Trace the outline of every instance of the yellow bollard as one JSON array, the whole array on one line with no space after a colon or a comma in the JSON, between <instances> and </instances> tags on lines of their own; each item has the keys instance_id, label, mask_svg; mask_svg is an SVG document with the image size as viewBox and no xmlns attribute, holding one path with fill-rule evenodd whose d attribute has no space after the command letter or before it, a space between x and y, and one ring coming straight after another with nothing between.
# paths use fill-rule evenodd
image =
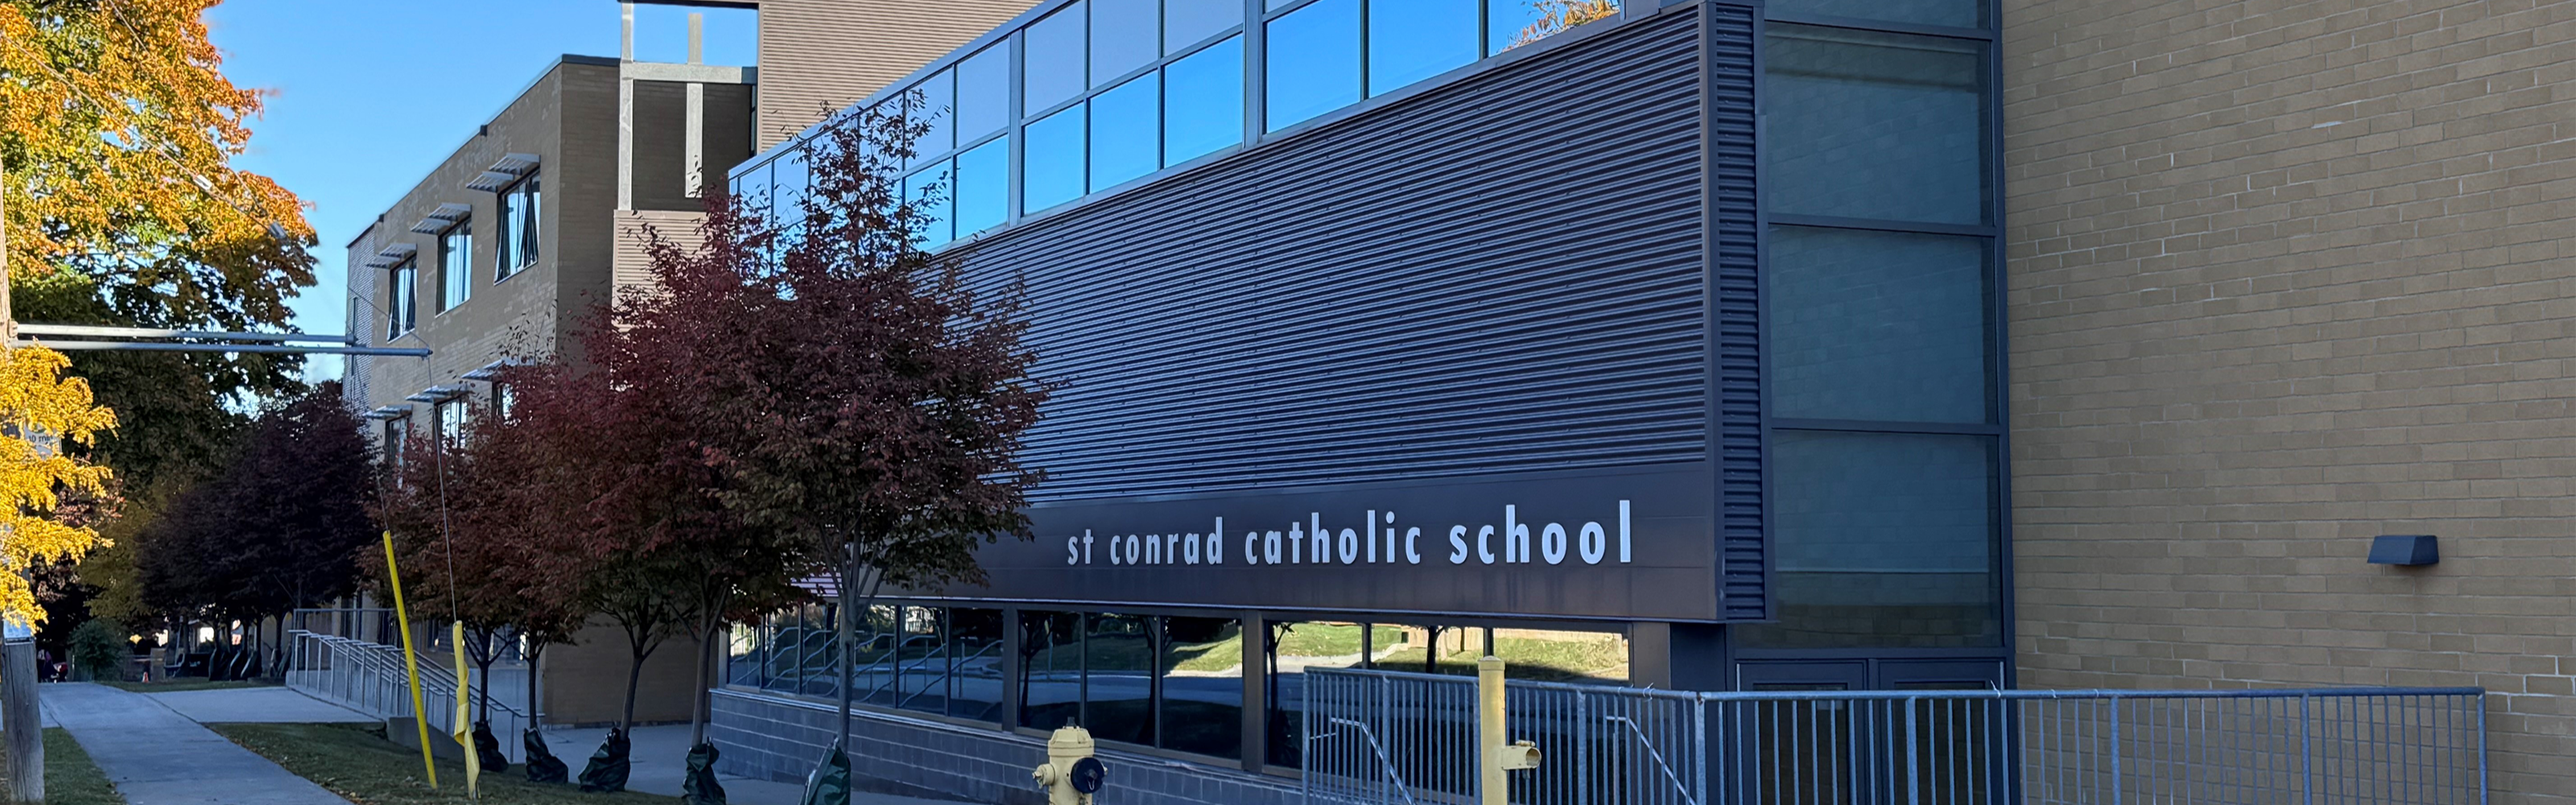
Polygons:
<instances>
[{"instance_id":1,"label":"yellow bollard","mask_svg":"<svg viewBox=\"0 0 2576 805\"><path fill-rule=\"evenodd\" d=\"M1479 727L1478 739L1481 805L1508 805L1508 771L1537 769L1542 758L1533 741L1508 742L1506 728L1505 662L1489 654L1478 661Z\"/></svg>"}]
</instances>

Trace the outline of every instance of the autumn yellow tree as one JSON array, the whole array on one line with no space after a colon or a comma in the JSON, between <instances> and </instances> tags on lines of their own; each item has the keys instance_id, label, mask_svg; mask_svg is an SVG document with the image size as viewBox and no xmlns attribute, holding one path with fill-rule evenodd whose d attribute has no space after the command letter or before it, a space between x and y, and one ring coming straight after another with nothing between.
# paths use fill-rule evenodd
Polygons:
<instances>
[{"instance_id":1,"label":"autumn yellow tree","mask_svg":"<svg viewBox=\"0 0 2576 805\"><path fill-rule=\"evenodd\" d=\"M98 541L95 530L63 523L52 515L65 492L101 492L110 470L88 462L61 447L62 443L88 444L98 433L115 427L115 415L108 409L94 405L85 380L60 376L69 361L62 354L38 346L0 350L0 617L30 626L44 618L25 575L31 567L80 557Z\"/></svg>"}]
</instances>

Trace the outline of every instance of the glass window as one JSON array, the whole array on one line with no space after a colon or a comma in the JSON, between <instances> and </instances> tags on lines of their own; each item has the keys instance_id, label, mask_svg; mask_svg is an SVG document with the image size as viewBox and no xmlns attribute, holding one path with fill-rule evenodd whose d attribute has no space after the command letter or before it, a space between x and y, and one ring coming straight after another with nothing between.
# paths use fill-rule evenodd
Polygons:
<instances>
[{"instance_id":1,"label":"glass window","mask_svg":"<svg viewBox=\"0 0 2576 805\"><path fill-rule=\"evenodd\" d=\"M1159 165L1159 82L1156 74L1149 73L1095 96L1090 102L1090 172L1088 186L1094 193L1153 172Z\"/></svg>"},{"instance_id":2,"label":"glass window","mask_svg":"<svg viewBox=\"0 0 2576 805\"><path fill-rule=\"evenodd\" d=\"M1486 28L1486 53L1490 55L1558 33L1572 26L1606 18L1617 13L1620 4L1614 0L1579 0L1547 4L1553 7L1543 9L1537 0L1485 0L1487 5Z\"/></svg>"},{"instance_id":3,"label":"glass window","mask_svg":"<svg viewBox=\"0 0 2576 805\"><path fill-rule=\"evenodd\" d=\"M957 143L962 145L1003 128L1008 123L1009 53L1007 46L996 45L960 62L956 68L956 100L954 117Z\"/></svg>"},{"instance_id":4,"label":"glass window","mask_svg":"<svg viewBox=\"0 0 2576 805\"><path fill-rule=\"evenodd\" d=\"M1776 559L1777 623L1739 627L1747 644L1776 647L1993 647L2001 638L1993 563L1995 536L1993 439L1985 436L1779 430L1773 436L1777 520Z\"/></svg>"},{"instance_id":5,"label":"glass window","mask_svg":"<svg viewBox=\"0 0 2576 805\"><path fill-rule=\"evenodd\" d=\"M1300 768L1303 732L1304 670L1310 668L1343 668L1360 666L1379 643L1392 646L1403 632L1395 627L1377 628L1366 638L1361 624L1341 622L1269 622L1264 640L1264 688L1267 764Z\"/></svg>"},{"instance_id":6,"label":"glass window","mask_svg":"<svg viewBox=\"0 0 2576 805\"><path fill-rule=\"evenodd\" d=\"M942 70L915 87L920 94L920 107L913 112L914 122L926 126L926 130L914 144L915 156L910 160L909 167L919 167L943 157L955 147L954 107L956 102L954 76L952 70Z\"/></svg>"},{"instance_id":7,"label":"glass window","mask_svg":"<svg viewBox=\"0 0 2576 805\"><path fill-rule=\"evenodd\" d=\"M1075 97L1086 89L1085 3L1076 2L1023 29L1023 114L1035 114Z\"/></svg>"},{"instance_id":8,"label":"glass window","mask_svg":"<svg viewBox=\"0 0 2576 805\"><path fill-rule=\"evenodd\" d=\"M386 460L398 471L402 466L409 433L409 419L405 417L386 420L384 428L383 444Z\"/></svg>"},{"instance_id":9,"label":"glass window","mask_svg":"<svg viewBox=\"0 0 2576 805\"><path fill-rule=\"evenodd\" d=\"M398 337L412 331L416 320L416 270L414 261L407 260L388 274L388 339Z\"/></svg>"},{"instance_id":10,"label":"glass window","mask_svg":"<svg viewBox=\"0 0 2576 805\"><path fill-rule=\"evenodd\" d=\"M1775 227L1768 245L1771 326L1768 343L1772 413L1776 417L1915 422L1983 423L1989 421L1989 308L1986 242L1984 238L1806 227Z\"/></svg>"},{"instance_id":11,"label":"glass window","mask_svg":"<svg viewBox=\"0 0 2576 805\"><path fill-rule=\"evenodd\" d=\"M1003 611L991 609L958 608L949 610L949 653L951 657L951 685L947 714L954 717L999 723L1004 680L1003 673L1005 645Z\"/></svg>"},{"instance_id":12,"label":"glass window","mask_svg":"<svg viewBox=\"0 0 2576 805\"><path fill-rule=\"evenodd\" d=\"M732 182L732 191L739 203L774 216L779 212L772 206L772 184L771 177L775 160L757 165L735 177Z\"/></svg>"},{"instance_id":13,"label":"glass window","mask_svg":"<svg viewBox=\"0 0 2576 805\"><path fill-rule=\"evenodd\" d=\"M1359 0L1319 0L1267 22L1265 113L1267 130L1276 131L1359 101L1360 97Z\"/></svg>"},{"instance_id":14,"label":"glass window","mask_svg":"<svg viewBox=\"0 0 2576 805\"><path fill-rule=\"evenodd\" d=\"M1838 16L1919 24L1974 28L1984 26L1981 0L1771 0L1770 8L1774 13L1785 12Z\"/></svg>"},{"instance_id":15,"label":"glass window","mask_svg":"<svg viewBox=\"0 0 2576 805\"><path fill-rule=\"evenodd\" d=\"M450 399L437 404L434 412L441 442L451 446L460 444L472 425L472 407L465 399Z\"/></svg>"},{"instance_id":16,"label":"glass window","mask_svg":"<svg viewBox=\"0 0 2576 805\"><path fill-rule=\"evenodd\" d=\"M958 156L955 162L954 197L954 236L960 238L975 234L1004 223L1008 216L1007 200L1009 144L1007 136L992 140Z\"/></svg>"},{"instance_id":17,"label":"glass window","mask_svg":"<svg viewBox=\"0 0 2576 805\"><path fill-rule=\"evenodd\" d=\"M896 707L902 695L899 686L902 661L899 651L904 635L900 629L901 613L897 606L874 606L868 608L853 630L852 665L853 700L863 703L888 707ZM836 678L819 680L826 693L832 692ZM827 676L838 672L827 665L821 672ZM820 628L835 628L834 624L826 622Z\"/></svg>"},{"instance_id":18,"label":"glass window","mask_svg":"<svg viewBox=\"0 0 2576 805\"><path fill-rule=\"evenodd\" d=\"M905 196L917 217L915 229L920 248L934 249L953 239L951 200L949 187L949 165L945 162L906 177L903 183Z\"/></svg>"},{"instance_id":19,"label":"glass window","mask_svg":"<svg viewBox=\"0 0 2576 805\"><path fill-rule=\"evenodd\" d=\"M1162 747L1169 749L1227 758L1241 757L1243 671L1243 647L1240 622L1232 619L1173 617L1164 619L1166 644L1160 669L1162 702L1160 710Z\"/></svg>"},{"instance_id":20,"label":"glass window","mask_svg":"<svg viewBox=\"0 0 2576 805\"><path fill-rule=\"evenodd\" d=\"M539 257L541 198L540 176L532 173L516 184L502 191L498 200L498 228L496 240L496 282L532 265Z\"/></svg>"},{"instance_id":21,"label":"glass window","mask_svg":"<svg viewBox=\"0 0 2576 805\"><path fill-rule=\"evenodd\" d=\"M810 191L810 173L807 154L801 144L787 149L774 162L775 203L784 221L802 221L802 201Z\"/></svg>"},{"instance_id":22,"label":"glass window","mask_svg":"<svg viewBox=\"0 0 2576 805\"><path fill-rule=\"evenodd\" d=\"M1075 613L1024 611L1021 618L1022 640L1021 712L1019 721L1023 725L1044 731L1084 722L1081 715L1083 662L1082 615Z\"/></svg>"},{"instance_id":23,"label":"glass window","mask_svg":"<svg viewBox=\"0 0 2576 805\"><path fill-rule=\"evenodd\" d=\"M1081 197L1085 192L1085 106L1077 105L1026 126L1023 133L1026 138L1023 175L1023 211L1033 213Z\"/></svg>"},{"instance_id":24,"label":"glass window","mask_svg":"<svg viewBox=\"0 0 2576 805\"><path fill-rule=\"evenodd\" d=\"M1368 38L1369 94L1373 96L1395 90L1479 59L1478 0L1406 0L1402 2L1372 2L1368 8Z\"/></svg>"},{"instance_id":25,"label":"glass window","mask_svg":"<svg viewBox=\"0 0 2576 805\"><path fill-rule=\"evenodd\" d=\"M950 675L951 641L944 608L900 607L901 621L897 639L892 649L899 665L896 707L942 714L947 712Z\"/></svg>"},{"instance_id":26,"label":"glass window","mask_svg":"<svg viewBox=\"0 0 2576 805\"><path fill-rule=\"evenodd\" d=\"M1237 0L1164 0L1164 55L1170 55L1242 23L1243 4Z\"/></svg>"},{"instance_id":27,"label":"glass window","mask_svg":"<svg viewBox=\"0 0 2576 805\"><path fill-rule=\"evenodd\" d=\"M1164 166L1174 165L1241 142L1243 129L1243 67L1242 38L1237 35L1174 62L1164 69Z\"/></svg>"},{"instance_id":28,"label":"glass window","mask_svg":"<svg viewBox=\"0 0 2576 805\"><path fill-rule=\"evenodd\" d=\"M1153 745L1152 697L1158 667L1153 618L1132 615L1094 614L1087 617L1085 656L1084 723L1096 739L1144 745Z\"/></svg>"},{"instance_id":29,"label":"glass window","mask_svg":"<svg viewBox=\"0 0 2576 805\"><path fill-rule=\"evenodd\" d=\"M441 284L440 311L450 309L470 299L471 291L472 241L469 221L460 221L443 233L441 239Z\"/></svg>"},{"instance_id":30,"label":"glass window","mask_svg":"<svg viewBox=\"0 0 2576 805\"><path fill-rule=\"evenodd\" d=\"M1772 212L1975 225L1986 221L1986 150L1983 44L1969 40L1777 24L1769 26L1765 144L1767 204Z\"/></svg>"},{"instance_id":31,"label":"glass window","mask_svg":"<svg viewBox=\"0 0 2576 805\"><path fill-rule=\"evenodd\" d=\"M1097 87L1145 66L1160 55L1158 0L1088 0L1090 7L1090 85Z\"/></svg>"}]
</instances>

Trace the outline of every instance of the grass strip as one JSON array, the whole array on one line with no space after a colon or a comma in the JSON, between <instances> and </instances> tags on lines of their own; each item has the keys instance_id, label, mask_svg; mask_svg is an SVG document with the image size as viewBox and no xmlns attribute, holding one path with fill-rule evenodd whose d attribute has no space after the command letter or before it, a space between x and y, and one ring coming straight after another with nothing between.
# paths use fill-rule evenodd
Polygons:
<instances>
[{"instance_id":1,"label":"grass strip","mask_svg":"<svg viewBox=\"0 0 2576 805\"><path fill-rule=\"evenodd\" d=\"M387 742L380 724L263 724L206 724L210 730L359 805L399 805L467 802L462 761L438 760L440 788L431 790L423 779L419 750ZM615 803L670 805L680 798L637 793L585 794L570 784L537 784L526 781L523 770L514 764L507 773L485 773L480 781L481 802L505 805L608 805ZM564 758L577 773L586 756Z\"/></svg>"},{"instance_id":2,"label":"grass strip","mask_svg":"<svg viewBox=\"0 0 2576 805\"><path fill-rule=\"evenodd\" d=\"M45 757L46 805L125 805L126 801L78 743L62 728L45 728L42 735ZM0 775L0 791L6 791L8 780Z\"/></svg>"}]
</instances>

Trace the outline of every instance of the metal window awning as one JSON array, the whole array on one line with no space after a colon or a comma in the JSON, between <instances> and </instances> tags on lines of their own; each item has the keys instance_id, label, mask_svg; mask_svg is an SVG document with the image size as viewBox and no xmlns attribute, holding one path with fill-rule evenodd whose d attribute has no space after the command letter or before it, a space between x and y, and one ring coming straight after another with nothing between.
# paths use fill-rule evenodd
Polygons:
<instances>
[{"instance_id":1,"label":"metal window awning","mask_svg":"<svg viewBox=\"0 0 2576 805\"><path fill-rule=\"evenodd\" d=\"M434 404L454 399L465 395L469 390L462 387L440 386L433 386L403 398L407 401L426 404Z\"/></svg>"},{"instance_id":2,"label":"metal window awning","mask_svg":"<svg viewBox=\"0 0 2576 805\"><path fill-rule=\"evenodd\" d=\"M464 184L467 189L485 192L497 192L513 183L519 178L533 172L539 163L539 155L523 153L510 153L498 160L491 166Z\"/></svg>"},{"instance_id":3,"label":"metal window awning","mask_svg":"<svg viewBox=\"0 0 2576 805\"><path fill-rule=\"evenodd\" d=\"M384 248L363 262L366 267L380 269L392 268L411 258L419 250L416 245L408 243L397 243Z\"/></svg>"},{"instance_id":4,"label":"metal window awning","mask_svg":"<svg viewBox=\"0 0 2576 805\"><path fill-rule=\"evenodd\" d=\"M439 235L470 214L472 208L469 204L450 202L441 204L421 220L409 228L412 233Z\"/></svg>"},{"instance_id":5,"label":"metal window awning","mask_svg":"<svg viewBox=\"0 0 2576 805\"><path fill-rule=\"evenodd\" d=\"M472 381L489 381L495 379L501 369L516 363L516 361L508 358L503 358L489 363L481 367L460 375L461 379Z\"/></svg>"},{"instance_id":6,"label":"metal window awning","mask_svg":"<svg viewBox=\"0 0 2576 805\"><path fill-rule=\"evenodd\" d=\"M366 346L365 342L342 335L294 333L225 332L111 326L22 323L15 326L16 336L11 346L39 344L55 350L74 351L114 350L135 351L252 353L267 354L333 354L412 357L428 357L429 349Z\"/></svg>"},{"instance_id":7,"label":"metal window awning","mask_svg":"<svg viewBox=\"0 0 2576 805\"><path fill-rule=\"evenodd\" d=\"M369 411L362 415L364 418L378 421L404 418L410 415L411 407L407 405L387 405Z\"/></svg>"}]
</instances>

